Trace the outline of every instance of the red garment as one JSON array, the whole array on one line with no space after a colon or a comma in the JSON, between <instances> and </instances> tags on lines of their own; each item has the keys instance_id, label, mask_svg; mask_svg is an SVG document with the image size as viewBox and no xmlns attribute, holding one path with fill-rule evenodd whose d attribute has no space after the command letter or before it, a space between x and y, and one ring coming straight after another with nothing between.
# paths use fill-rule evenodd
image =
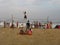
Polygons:
<instances>
[{"instance_id":1,"label":"red garment","mask_svg":"<svg viewBox=\"0 0 60 45\"><path fill-rule=\"evenodd\" d=\"M28 30L28 35L32 35L32 31L30 30Z\"/></svg>"},{"instance_id":2,"label":"red garment","mask_svg":"<svg viewBox=\"0 0 60 45\"><path fill-rule=\"evenodd\" d=\"M60 26L57 27L60 29Z\"/></svg>"}]
</instances>

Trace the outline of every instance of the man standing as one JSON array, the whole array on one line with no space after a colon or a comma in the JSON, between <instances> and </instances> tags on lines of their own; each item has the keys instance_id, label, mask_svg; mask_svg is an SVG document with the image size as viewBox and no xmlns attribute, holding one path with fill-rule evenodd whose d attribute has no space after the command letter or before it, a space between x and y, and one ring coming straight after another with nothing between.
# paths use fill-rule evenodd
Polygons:
<instances>
[{"instance_id":1,"label":"man standing","mask_svg":"<svg viewBox=\"0 0 60 45\"><path fill-rule=\"evenodd\" d=\"M29 30L30 28L30 24L29 19L26 24L26 30Z\"/></svg>"}]
</instances>

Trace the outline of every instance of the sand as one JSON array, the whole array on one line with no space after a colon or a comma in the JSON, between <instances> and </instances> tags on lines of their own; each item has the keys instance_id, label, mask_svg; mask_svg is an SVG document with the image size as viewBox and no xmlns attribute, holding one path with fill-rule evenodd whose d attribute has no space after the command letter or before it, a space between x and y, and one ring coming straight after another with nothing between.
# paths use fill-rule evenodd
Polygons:
<instances>
[{"instance_id":1,"label":"sand","mask_svg":"<svg viewBox=\"0 0 60 45\"><path fill-rule=\"evenodd\" d=\"M15 28L14 29L6 28L0 28L0 45L60 45L60 29L31 29L33 30L33 34L31 35L20 35L19 33L19 29Z\"/></svg>"}]
</instances>

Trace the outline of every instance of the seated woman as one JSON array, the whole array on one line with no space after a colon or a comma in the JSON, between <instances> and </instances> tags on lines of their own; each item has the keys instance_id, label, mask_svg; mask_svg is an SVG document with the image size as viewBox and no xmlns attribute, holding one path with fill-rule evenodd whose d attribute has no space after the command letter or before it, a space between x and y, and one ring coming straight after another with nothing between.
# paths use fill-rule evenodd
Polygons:
<instances>
[{"instance_id":1,"label":"seated woman","mask_svg":"<svg viewBox=\"0 0 60 45\"><path fill-rule=\"evenodd\" d=\"M20 30L20 34L24 34L24 31L22 30Z\"/></svg>"},{"instance_id":2,"label":"seated woman","mask_svg":"<svg viewBox=\"0 0 60 45\"><path fill-rule=\"evenodd\" d=\"M24 34L23 28L22 27L19 33L20 34Z\"/></svg>"},{"instance_id":3,"label":"seated woman","mask_svg":"<svg viewBox=\"0 0 60 45\"><path fill-rule=\"evenodd\" d=\"M31 27L27 32L28 35L32 35L32 32Z\"/></svg>"}]
</instances>

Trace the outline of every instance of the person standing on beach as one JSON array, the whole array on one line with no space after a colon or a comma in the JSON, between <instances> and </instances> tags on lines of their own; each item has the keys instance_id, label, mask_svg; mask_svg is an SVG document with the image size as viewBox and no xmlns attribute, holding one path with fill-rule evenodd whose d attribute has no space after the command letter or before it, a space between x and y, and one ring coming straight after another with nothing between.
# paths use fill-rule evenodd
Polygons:
<instances>
[{"instance_id":1,"label":"person standing on beach","mask_svg":"<svg viewBox=\"0 0 60 45\"><path fill-rule=\"evenodd\" d=\"M29 30L30 28L30 24L29 19L26 24L26 30Z\"/></svg>"}]
</instances>

